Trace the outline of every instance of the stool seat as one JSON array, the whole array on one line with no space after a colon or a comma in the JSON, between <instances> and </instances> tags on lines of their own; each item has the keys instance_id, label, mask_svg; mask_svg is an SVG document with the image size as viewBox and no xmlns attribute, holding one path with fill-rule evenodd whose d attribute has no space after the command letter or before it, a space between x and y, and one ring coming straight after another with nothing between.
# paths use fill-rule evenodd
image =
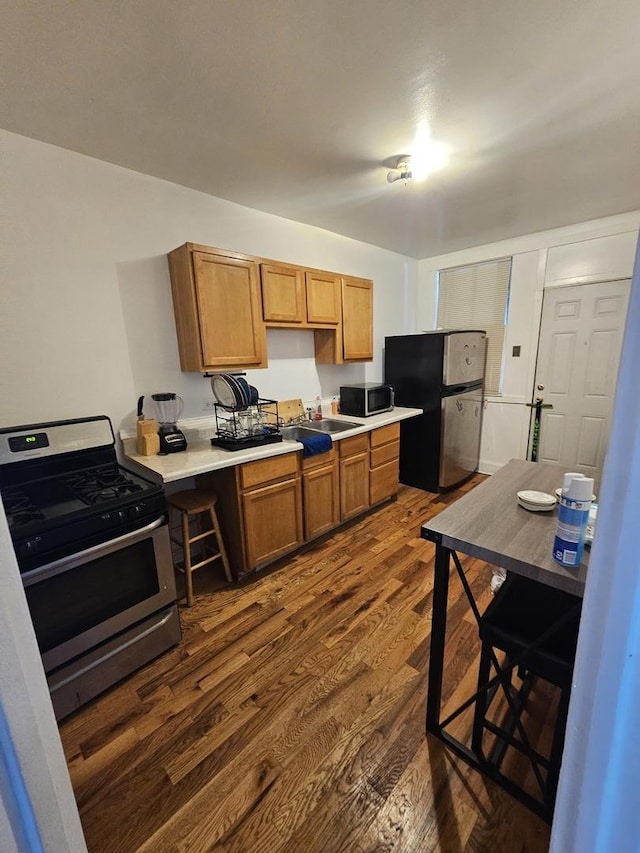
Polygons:
<instances>
[{"instance_id":1,"label":"stool seat","mask_svg":"<svg viewBox=\"0 0 640 853\"><path fill-rule=\"evenodd\" d=\"M169 511L179 512L181 519L182 540L171 536L171 541L180 546L184 555L183 566L175 565L175 568L185 574L187 606L192 606L194 599L192 574L195 570L218 559L222 562L226 579L232 582L232 575L216 511L216 493L206 489L190 489L168 495L167 500ZM194 564L190 545L202 541L206 556L198 562ZM200 532L191 536L190 521L192 517L198 518ZM207 515L211 526L202 531L202 515ZM215 550L208 542L204 544L208 539L215 539L216 546Z\"/></svg>"},{"instance_id":2,"label":"stool seat","mask_svg":"<svg viewBox=\"0 0 640 853\"><path fill-rule=\"evenodd\" d=\"M481 649L472 737L473 750L487 762L501 761L507 746L514 746L528 757L540 784L544 807L548 816L552 815L562 756L581 610L581 600L575 596L521 576L509 574L480 619L479 626ZM542 756L524 740L512 737L516 727L522 725L520 717L529 688L523 683L518 700L513 703L507 721L499 725L486 719L496 688L489 687L492 664L497 671L505 689L512 691L512 678L515 667L523 680L529 674L543 679L560 688L560 699L556 716L551 751L548 757ZM483 733L486 728L501 742L501 747L495 747L492 754L499 758L484 758ZM499 666L494 649L504 652L505 660ZM546 769L546 781L540 774L540 768ZM518 711L514 719L513 708Z\"/></svg>"},{"instance_id":3,"label":"stool seat","mask_svg":"<svg viewBox=\"0 0 640 853\"><path fill-rule=\"evenodd\" d=\"M571 682L580 616L580 601L574 596L561 590L557 590L525 577L510 575L488 606L480 622L479 631L481 640L505 652L522 666L557 686L561 687ZM556 631L551 629L545 637L545 628L558 622L566 616ZM531 647L541 635L543 640Z\"/></svg>"},{"instance_id":4,"label":"stool seat","mask_svg":"<svg viewBox=\"0 0 640 853\"><path fill-rule=\"evenodd\" d=\"M217 501L217 497L214 491L201 489L191 489L172 494L167 497L169 505L180 511L194 514L206 511L211 505L215 506Z\"/></svg>"}]
</instances>

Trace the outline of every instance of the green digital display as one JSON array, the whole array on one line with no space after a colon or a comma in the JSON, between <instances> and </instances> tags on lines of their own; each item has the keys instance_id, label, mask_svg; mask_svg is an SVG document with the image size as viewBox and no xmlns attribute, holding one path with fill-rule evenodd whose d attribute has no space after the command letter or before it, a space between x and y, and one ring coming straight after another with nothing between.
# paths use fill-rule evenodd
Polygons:
<instances>
[{"instance_id":1,"label":"green digital display","mask_svg":"<svg viewBox=\"0 0 640 853\"><path fill-rule=\"evenodd\" d=\"M30 451L41 448L48 447L49 443L46 432L42 432L28 435L11 436L8 441L10 450L16 453Z\"/></svg>"}]
</instances>

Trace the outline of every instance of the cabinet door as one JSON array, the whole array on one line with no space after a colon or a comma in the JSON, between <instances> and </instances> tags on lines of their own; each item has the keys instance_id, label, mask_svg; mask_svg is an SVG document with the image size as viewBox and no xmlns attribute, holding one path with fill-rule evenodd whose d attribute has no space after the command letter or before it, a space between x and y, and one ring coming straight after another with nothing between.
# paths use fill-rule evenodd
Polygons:
<instances>
[{"instance_id":1,"label":"cabinet door","mask_svg":"<svg viewBox=\"0 0 640 853\"><path fill-rule=\"evenodd\" d=\"M258 265L252 261L194 252L193 258L202 354L202 369L219 369L235 367L255 367L266 366L266 340L260 305Z\"/></svg>"},{"instance_id":2,"label":"cabinet door","mask_svg":"<svg viewBox=\"0 0 640 853\"><path fill-rule=\"evenodd\" d=\"M308 323L339 324L341 316L341 282L339 277L333 275L307 271L305 274L307 302L307 319Z\"/></svg>"},{"instance_id":3,"label":"cabinet door","mask_svg":"<svg viewBox=\"0 0 640 853\"><path fill-rule=\"evenodd\" d=\"M341 519L345 520L362 512L369 506L369 466L368 451L340 460L340 489Z\"/></svg>"},{"instance_id":4,"label":"cabinet door","mask_svg":"<svg viewBox=\"0 0 640 853\"><path fill-rule=\"evenodd\" d=\"M309 539L331 529L340 522L340 504L338 484L338 469L336 463L309 471L303 475L303 493L304 507L305 539Z\"/></svg>"},{"instance_id":5,"label":"cabinet door","mask_svg":"<svg viewBox=\"0 0 640 853\"><path fill-rule=\"evenodd\" d=\"M342 283L343 339L343 361L356 360L371 360L373 356L373 286L370 280L351 278L343 278Z\"/></svg>"},{"instance_id":6,"label":"cabinet door","mask_svg":"<svg viewBox=\"0 0 640 853\"><path fill-rule=\"evenodd\" d=\"M290 267L277 265L261 264L262 298L264 318L265 322L292 323L304 323L306 319L305 290L304 272Z\"/></svg>"},{"instance_id":7,"label":"cabinet door","mask_svg":"<svg viewBox=\"0 0 640 853\"><path fill-rule=\"evenodd\" d=\"M246 492L242 496L247 561L249 568L253 568L291 550L301 544L303 540L302 509L300 479L296 477L288 480Z\"/></svg>"}]
</instances>

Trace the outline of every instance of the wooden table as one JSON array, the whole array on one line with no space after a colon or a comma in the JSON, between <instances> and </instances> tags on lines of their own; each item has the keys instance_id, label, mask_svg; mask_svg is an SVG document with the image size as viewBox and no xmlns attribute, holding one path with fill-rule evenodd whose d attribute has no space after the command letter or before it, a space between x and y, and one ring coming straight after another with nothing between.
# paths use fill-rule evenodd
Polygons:
<instances>
[{"instance_id":1,"label":"wooden table","mask_svg":"<svg viewBox=\"0 0 640 853\"><path fill-rule=\"evenodd\" d=\"M447 605L451 558L455 564L477 620L479 614L456 552L472 556L517 574L570 593L581 598L584 592L589 552L585 549L582 566L575 568L565 568L556 563L551 556L558 512L529 512L517 504L516 493L521 490L535 490L552 494L561 485L565 469L558 465L511 460L507 465L422 526L422 537L436 544L431 640L426 722L427 731L436 736L467 762L492 778L520 800L543 816L548 817L521 789L511 785L466 745L449 734L441 722L441 704L446 634Z\"/></svg>"}]
</instances>

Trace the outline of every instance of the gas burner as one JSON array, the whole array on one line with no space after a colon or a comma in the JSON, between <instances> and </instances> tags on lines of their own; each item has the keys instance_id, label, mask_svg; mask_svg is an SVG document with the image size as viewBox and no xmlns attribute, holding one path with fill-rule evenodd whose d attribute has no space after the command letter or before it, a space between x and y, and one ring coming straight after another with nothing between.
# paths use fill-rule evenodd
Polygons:
<instances>
[{"instance_id":1,"label":"gas burner","mask_svg":"<svg viewBox=\"0 0 640 853\"><path fill-rule=\"evenodd\" d=\"M41 513L26 494L21 489L15 488L4 491L2 499L4 504L10 528L27 524L33 521L43 520L45 516Z\"/></svg>"},{"instance_id":2,"label":"gas burner","mask_svg":"<svg viewBox=\"0 0 640 853\"><path fill-rule=\"evenodd\" d=\"M65 484L84 502L91 505L118 498L124 497L144 490L141 486L124 475L119 469L108 466L107 467L95 470L75 473L65 478Z\"/></svg>"}]
</instances>

